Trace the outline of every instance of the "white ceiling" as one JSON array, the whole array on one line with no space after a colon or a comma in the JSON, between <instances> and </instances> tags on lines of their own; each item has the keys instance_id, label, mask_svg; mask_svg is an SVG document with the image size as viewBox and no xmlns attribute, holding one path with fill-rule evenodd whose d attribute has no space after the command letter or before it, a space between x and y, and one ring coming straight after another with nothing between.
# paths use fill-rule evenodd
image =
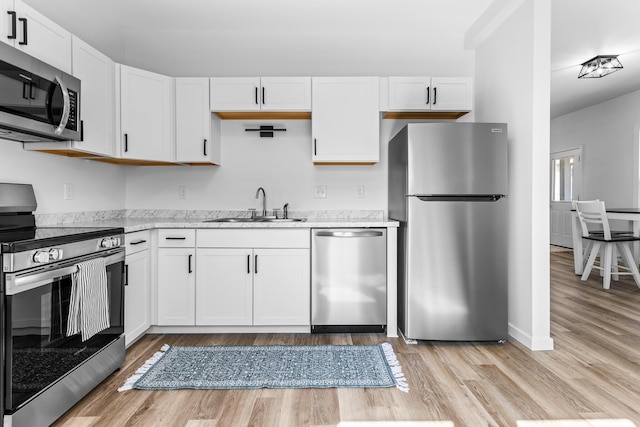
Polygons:
<instances>
[{"instance_id":1,"label":"white ceiling","mask_svg":"<svg viewBox=\"0 0 640 427\"><path fill-rule=\"evenodd\" d=\"M464 34L494 0L110 0L25 0L30 5L118 62L173 76L349 75L467 75L473 73L473 52L463 49ZM640 0L551 0L552 8L551 37L551 118L640 89ZM618 54L625 69L601 79L576 79L580 64L598 54Z\"/></svg>"}]
</instances>

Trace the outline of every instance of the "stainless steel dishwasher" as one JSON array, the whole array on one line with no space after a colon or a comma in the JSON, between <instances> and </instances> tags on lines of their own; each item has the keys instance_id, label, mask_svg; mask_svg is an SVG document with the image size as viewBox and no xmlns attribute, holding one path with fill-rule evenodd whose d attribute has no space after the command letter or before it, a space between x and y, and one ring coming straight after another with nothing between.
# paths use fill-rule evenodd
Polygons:
<instances>
[{"instance_id":1,"label":"stainless steel dishwasher","mask_svg":"<svg viewBox=\"0 0 640 427\"><path fill-rule=\"evenodd\" d=\"M312 319L312 333L330 332L384 332L386 324L386 229L370 228L342 228L338 229L312 229Z\"/></svg>"}]
</instances>

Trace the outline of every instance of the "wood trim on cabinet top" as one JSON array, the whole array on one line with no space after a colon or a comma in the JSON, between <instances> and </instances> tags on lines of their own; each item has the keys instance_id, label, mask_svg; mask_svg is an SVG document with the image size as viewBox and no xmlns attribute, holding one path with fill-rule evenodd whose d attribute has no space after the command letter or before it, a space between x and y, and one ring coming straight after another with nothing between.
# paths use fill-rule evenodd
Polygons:
<instances>
[{"instance_id":1,"label":"wood trim on cabinet top","mask_svg":"<svg viewBox=\"0 0 640 427\"><path fill-rule=\"evenodd\" d=\"M235 112L219 111L213 113L223 120L311 120L311 112L291 112L269 111L241 111Z\"/></svg>"},{"instance_id":2,"label":"wood trim on cabinet top","mask_svg":"<svg viewBox=\"0 0 640 427\"><path fill-rule=\"evenodd\" d=\"M467 111L459 112L429 111L418 112L414 111L398 111L396 112L385 112L383 115L383 119L424 119L447 120L455 120L467 114Z\"/></svg>"}]
</instances>

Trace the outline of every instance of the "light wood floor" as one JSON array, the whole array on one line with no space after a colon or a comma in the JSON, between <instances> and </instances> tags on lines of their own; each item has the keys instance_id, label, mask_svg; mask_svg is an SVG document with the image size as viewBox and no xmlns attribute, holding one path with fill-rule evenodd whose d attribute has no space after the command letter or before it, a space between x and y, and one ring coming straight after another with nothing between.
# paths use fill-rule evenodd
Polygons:
<instances>
[{"instance_id":1,"label":"light wood floor","mask_svg":"<svg viewBox=\"0 0 640 427\"><path fill-rule=\"evenodd\" d=\"M377 426L515 426L523 420L616 419L602 424L582 422L571 426L640 426L640 291L630 278L623 278L605 292L596 273L588 282L582 282L573 273L571 252L551 254L551 290L552 334L556 350L545 352L532 352L517 343L423 343L408 346L400 339L388 339L381 335L356 334L320 335L289 334L201 335L182 336L166 335L148 335L129 349L125 365L61 418L55 426L181 426L198 427L231 426L329 426L360 427L371 423L348 423L358 421L422 421L426 423L384 423ZM121 393L115 391L132 372L165 343L181 345L206 344L257 344L376 343L386 341L392 342L410 384L410 393L404 393L396 389L219 390L143 391L134 390ZM567 425L539 421L531 424L520 423L518 427L530 427Z\"/></svg>"}]
</instances>

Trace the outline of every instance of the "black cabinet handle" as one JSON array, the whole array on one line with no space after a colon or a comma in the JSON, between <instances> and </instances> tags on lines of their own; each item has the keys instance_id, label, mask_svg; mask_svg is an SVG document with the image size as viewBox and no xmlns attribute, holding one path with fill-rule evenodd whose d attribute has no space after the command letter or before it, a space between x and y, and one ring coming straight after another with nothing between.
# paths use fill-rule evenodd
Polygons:
<instances>
[{"instance_id":1,"label":"black cabinet handle","mask_svg":"<svg viewBox=\"0 0 640 427\"><path fill-rule=\"evenodd\" d=\"M426 104L429 105L430 101L430 89L429 85L426 89L427 96L426 99Z\"/></svg>"},{"instance_id":2,"label":"black cabinet handle","mask_svg":"<svg viewBox=\"0 0 640 427\"><path fill-rule=\"evenodd\" d=\"M19 18L17 19L23 23L23 40L19 42L19 45L26 45L28 44L27 33L28 32L27 27L27 19L25 18Z\"/></svg>"},{"instance_id":3,"label":"black cabinet handle","mask_svg":"<svg viewBox=\"0 0 640 427\"><path fill-rule=\"evenodd\" d=\"M258 274L258 256L256 253L254 261L254 273L257 274Z\"/></svg>"},{"instance_id":4,"label":"black cabinet handle","mask_svg":"<svg viewBox=\"0 0 640 427\"><path fill-rule=\"evenodd\" d=\"M190 254L189 256L188 254L188 273L192 273L193 272L192 267L192 256L194 256Z\"/></svg>"},{"instance_id":5,"label":"black cabinet handle","mask_svg":"<svg viewBox=\"0 0 640 427\"><path fill-rule=\"evenodd\" d=\"M250 274L251 273L250 268L250 259L251 255L249 255L251 254L247 255L247 274Z\"/></svg>"},{"instance_id":6,"label":"black cabinet handle","mask_svg":"<svg viewBox=\"0 0 640 427\"><path fill-rule=\"evenodd\" d=\"M129 244L132 245L137 245L139 244L146 243L146 240L142 239L139 239L141 240L134 241Z\"/></svg>"},{"instance_id":7,"label":"black cabinet handle","mask_svg":"<svg viewBox=\"0 0 640 427\"><path fill-rule=\"evenodd\" d=\"M259 104L258 99L258 87L255 87L255 104Z\"/></svg>"},{"instance_id":8,"label":"black cabinet handle","mask_svg":"<svg viewBox=\"0 0 640 427\"><path fill-rule=\"evenodd\" d=\"M318 155L317 154L317 140L318 139L314 138L314 156Z\"/></svg>"},{"instance_id":9,"label":"black cabinet handle","mask_svg":"<svg viewBox=\"0 0 640 427\"><path fill-rule=\"evenodd\" d=\"M265 89L266 88L262 87L262 103L264 106L265 102Z\"/></svg>"},{"instance_id":10,"label":"black cabinet handle","mask_svg":"<svg viewBox=\"0 0 640 427\"><path fill-rule=\"evenodd\" d=\"M181 237L177 236L175 237L169 236L164 238L167 240L186 240L186 237Z\"/></svg>"},{"instance_id":11,"label":"black cabinet handle","mask_svg":"<svg viewBox=\"0 0 640 427\"><path fill-rule=\"evenodd\" d=\"M124 135L124 151L127 152L128 152L128 135L126 132Z\"/></svg>"},{"instance_id":12,"label":"black cabinet handle","mask_svg":"<svg viewBox=\"0 0 640 427\"><path fill-rule=\"evenodd\" d=\"M82 119L80 122L80 141L84 141L84 122Z\"/></svg>"},{"instance_id":13,"label":"black cabinet handle","mask_svg":"<svg viewBox=\"0 0 640 427\"><path fill-rule=\"evenodd\" d=\"M207 139L204 139L203 144L203 155L206 156L207 156Z\"/></svg>"},{"instance_id":14,"label":"black cabinet handle","mask_svg":"<svg viewBox=\"0 0 640 427\"><path fill-rule=\"evenodd\" d=\"M9 11L7 12L11 17L11 32L8 36L8 39L16 39L17 37L17 13L14 11Z\"/></svg>"},{"instance_id":15,"label":"black cabinet handle","mask_svg":"<svg viewBox=\"0 0 640 427\"><path fill-rule=\"evenodd\" d=\"M129 266L125 264L124 266L123 277L123 284L124 286L128 286L129 285L128 280L129 279L128 274L128 270Z\"/></svg>"},{"instance_id":16,"label":"black cabinet handle","mask_svg":"<svg viewBox=\"0 0 640 427\"><path fill-rule=\"evenodd\" d=\"M436 105L437 99L437 89L438 88L434 87L433 92L434 92L434 96L433 105Z\"/></svg>"}]
</instances>

